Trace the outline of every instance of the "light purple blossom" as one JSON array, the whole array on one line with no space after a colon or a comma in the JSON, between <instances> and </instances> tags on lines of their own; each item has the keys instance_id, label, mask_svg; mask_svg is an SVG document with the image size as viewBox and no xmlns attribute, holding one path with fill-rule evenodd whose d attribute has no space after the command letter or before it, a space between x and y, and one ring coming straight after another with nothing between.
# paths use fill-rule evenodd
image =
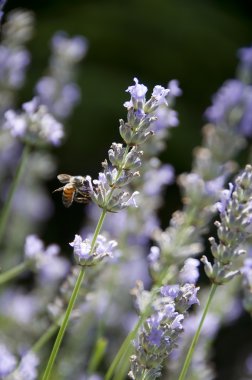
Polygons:
<instances>
[{"instance_id":1,"label":"light purple blossom","mask_svg":"<svg viewBox=\"0 0 252 380\"><path fill-rule=\"evenodd\" d=\"M160 255L160 248L156 246L152 246L150 249L150 252L148 256L148 259L151 264L153 263L154 264L158 259L159 261Z\"/></svg>"},{"instance_id":2,"label":"light purple blossom","mask_svg":"<svg viewBox=\"0 0 252 380\"><path fill-rule=\"evenodd\" d=\"M152 127L154 132L157 133L160 131L165 130L169 128L178 126L179 122L178 118L178 114L176 111L166 107L158 107L156 111L157 120L156 120L152 123Z\"/></svg>"},{"instance_id":3,"label":"light purple blossom","mask_svg":"<svg viewBox=\"0 0 252 380\"><path fill-rule=\"evenodd\" d=\"M170 91L168 95L168 100L171 96L171 98L178 97L182 95L182 91L180 87L179 86L179 81L174 79L174 80L169 81L168 86L167 86Z\"/></svg>"},{"instance_id":4,"label":"light purple blossom","mask_svg":"<svg viewBox=\"0 0 252 380\"><path fill-rule=\"evenodd\" d=\"M64 118L68 117L71 113L74 107L78 102L80 98L80 90L78 86L74 83L70 83L62 84L58 82L56 78L51 77L47 76L40 79L36 86L36 92L39 97L41 103L46 105L53 115L60 118Z\"/></svg>"},{"instance_id":5,"label":"light purple blossom","mask_svg":"<svg viewBox=\"0 0 252 380\"><path fill-rule=\"evenodd\" d=\"M143 178L144 182L143 191L147 196L154 196L160 193L163 186L173 183L174 179L174 169L172 165L166 164L161 165L159 168L154 168L159 164L159 160L153 157L150 161L151 166L150 170L146 171L144 174ZM155 165L155 161L157 161L157 165Z\"/></svg>"},{"instance_id":6,"label":"light purple blossom","mask_svg":"<svg viewBox=\"0 0 252 380\"><path fill-rule=\"evenodd\" d=\"M17 361L14 355L8 350L4 344L0 343L0 377L3 378L13 371L17 363Z\"/></svg>"},{"instance_id":7,"label":"light purple blossom","mask_svg":"<svg viewBox=\"0 0 252 380\"><path fill-rule=\"evenodd\" d=\"M172 330L182 330L183 328L183 326L181 322L183 322L184 318L184 315L176 313L177 314L172 322L170 327L171 327Z\"/></svg>"},{"instance_id":8,"label":"light purple blossom","mask_svg":"<svg viewBox=\"0 0 252 380\"><path fill-rule=\"evenodd\" d=\"M172 297L170 298L175 299L179 294L180 290L180 286L178 285L166 285L161 288L161 294L166 297Z\"/></svg>"},{"instance_id":9,"label":"light purple blossom","mask_svg":"<svg viewBox=\"0 0 252 380\"><path fill-rule=\"evenodd\" d=\"M252 64L252 46L248 47L242 48L238 50L238 56L242 63L243 64L249 66L251 66Z\"/></svg>"},{"instance_id":10,"label":"light purple blossom","mask_svg":"<svg viewBox=\"0 0 252 380\"><path fill-rule=\"evenodd\" d=\"M74 249L74 254L76 261L79 265L86 266L91 266L102 260L107 256L112 257L113 250L117 246L117 242L113 240L107 240L103 235L98 235L94 248L91 251L91 239L87 237L84 241L79 235L75 235L75 238L73 242L69 243Z\"/></svg>"},{"instance_id":11,"label":"light purple blossom","mask_svg":"<svg viewBox=\"0 0 252 380\"><path fill-rule=\"evenodd\" d=\"M36 380L38 375L38 371L37 368L39 364L39 358L33 352L29 352L29 353L23 356L19 365L18 369L18 373L20 380Z\"/></svg>"},{"instance_id":12,"label":"light purple blossom","mask_svg":"<svg viewBox=\"0 0 252 380\"><path fill-rule=\"evenodd\" d=\"M220 201L216 204L218 211L222 214L224 214L229 203L233 192L234 186L232 183L229 183L229 189L223 190L221 193L221 197Z\"/></svg>"},{"instance_id":13,"label":"light purple blossom","mask_svg":"<svg viewBox=\"0 0 252 380\"><path fill-rule=\"evenodd\" d=\"M127 92L129 92L131 96L131 100L127 102L124 103L124 106L128 109L134 106L134 102L139 103L144 103L145 101L145 96L148 90L146 86L142 84L139 84L139 82L137 78L134 78L135 85L131 86L130 85L126 91Z\"/></svg>"},{"instance_id":14,"label":"light purple blossom","mask_svg":"<svg viewBox=\"0 0 252 380\"><path fill-rule=\"evenodd\" d=\"M167 97L168 94L170 90L163 87L159 85L156 85L154 88L152 93L152 97L155 98L156 103L157 105L161 105L163 104L167 106L168 106Z\"/></svg>"},{"instance_id":15,"label":"light purple blossom","mask_svg":"<svg viewBox=\"0 0 252 380\"><path fill-rule=\"evenodd\" d=\"M65 33L63 32L59 32L54 35L54 36L52 40L52 47L56 54L57 54L62 57L62 59L67 61L74 62L78 62L83 58L87 51L87 47L88 47L87 41L84 37L80 36L76 36L71 38Z\"/></svg>"},{"instance_id":16,"label":"light purple blossom","mask_svg":"<svg viewBox=\"0 0 252 380\"><path fill-rule=\"evenodd\" d=\"M33 259L38 255L39 255L44 252L44 243L35 235L30 235L26 237L24 249L25 255L25 257L29 259Z\"/></svg>"},{"instance_id":17,"label":"light purple blossom","mask_svg":"<svg viewBox=\"0 0 252 380\"><path fill-rule=\"evenodd\" d=\"M189 283L194 284L197 282L199 275L199 270L198 268L200 264L200 261L197 259L193 258L189 258L185 261L184 265L179 274L179 278L180 282L185 283Z\"/></svg>"},{"instance_id":18,"label":"light purple blossom","mask_svg":"<svg viewBox=\"0 0 252 380\"><path fill-rule=\"evenodd\" d=\"M159 347L161 342L162 337L164 334L162 330L158 328L160 324L160 318L158 318L158 315L155 315L148 319L147 322L149 324L150 332L147 339L151 345L155 345Z\"/></svg>"},{"instance_id":19,"label":"light purple blossom","mask_svg":"<svg viewBox=\"0 0 252 380\"><path fill-rule=\"evenodd\" d=\"M67 260L59 256L60 250L59 246L55 244L51 244L46 249L43 241L38 238L37 235L30 235L26 237L24 249L25 257L26 259L31 261L32 264L38 272L40 281L47 283L57 282L59 280L65 277L69 269L69 264Z\"/></svg>"},{"instance_id":20,"label":"light purple blossom","mask_svg":"<svg viewBox=\"0 0 252 380\"><path fill-rule=\"evenodd\" d=\"M227 113L234 107L238 105L241 101L244 89L244 84L238 80L230 80L225 82L218 92L213 96L213 105L206 110L205 114L208 120L214 123L220 123L225 120Z\"/></svg>"},{"instance_id":21,"label":"light purple blossom","mask_svg":"<svg viewBox=\"0 0 252 380\"><path fill-rule=\"evenodd\" d=\"M34 98L29 102L24 103L22 107L24 112L18 113L12 110L8 110L5 114L5 119L4 128L10 130L11 134L15 137L20 137L27 140L32 144L34 144L42 142L46 143L50 143L54 145L59 145L64 135L63 127L48 111L45 105L39 105L38 98Z\"/></svg>"},{"instance_id":22,"label":"light purple blossom","mask_svg":"<svg viewBox=\"0 0 252 380\"><path fill-rule=\"evenodd\" d=\"M20 324L29 325L35 317L41 307L41 303L37 296L31 294L27 294L16 291L15 292L10 290L5 292L0 299L1 310L4 315Z\"/></svg>"},{"instance_id":23,"label":"light purple blossom","mask_svg":"<svg viewBox=\"0 0 252 380\"><path fill-rule=\"evenodd\" d=\"M14 110L9 110L5 112L5 115L6 123L4 127L7 129L10 129L11 131L12 136L17 137L23 137L27 129L27 123L26 123L24 118L20 117L18 117Z\"/></svg>"},{"instance_id":24,"label":"light purple blossom","mask_svg":"<svg viewBox=\"0 0 252 380\"><path fill-rule=\"evenodd\" d=\"M16 49L14 50L6 46L2 45L0 47L0 82L2 82L3 88L17 89L22 86L25 78L25 71L27 67L30 62L30 54L24 49Z\"/></svg>"}]
</instances>

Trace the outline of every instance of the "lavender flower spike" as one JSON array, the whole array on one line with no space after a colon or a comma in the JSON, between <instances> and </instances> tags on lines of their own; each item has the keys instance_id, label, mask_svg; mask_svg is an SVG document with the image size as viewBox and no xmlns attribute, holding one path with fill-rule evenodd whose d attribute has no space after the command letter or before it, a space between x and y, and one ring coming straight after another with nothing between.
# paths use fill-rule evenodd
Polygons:
<instances>
[{"instance_id":1,"label":"lavender flower spike","mask_svg":"<svg viewBox=\"0 0 252 380\"><path fill-rule=\"evenodd\" d=\"M234 186L230 186L229 191L224 190L224 196L222 196L222 201L219 205L220 217L220 222L215 221L219 242L218 244L213 237L209 239L211 246L211 250L214 257L214 264L212 265L205 256L202 257L202 261L205 266L205 272L214 284L222 284L228 281L238 274L240 273L240 256L247 252L243 249L241 249L241 245L245 244L247 240L251 235L252 207L252 167L248 164L245 169L236 179Z\"/></svg>"},{"instance_id":2,"label":"lavender flower spike","mask_svg":"<svg viewBox=\"0 0 252 380\"><path fill-rule=\"evenodd\" d=\"M131 369L129 373L129 377L134 380L154 380L160 377L163 364L164 361L176 346L176 343L183 329L183 322L188 309L194 304L199 304L197 293L198 289L192 284L187 283L182 286L178 285L163 286L159 291L152 305L154 311L145 321L134 343L135 352L131 357ZM143 309L146 299L151 297L150 293L144 291L140 283L135 292L138 306Z\"/></svg>"},{"instance_id":3,"label":"lavender flower spike","mask_svg":"<svg viewBox=\"0 0 252 380\"><path fill-rule=\"evenodd\" d=\"M168 105L166 97L170 89L166 89L159 85L154 87L150 100L146 100L147 87L143 84L139 84L138 80L134 77L135 85L129 86L126 91L130 93L131 97L130 101L123 103L128 110L127 121L120 120L120 134L126 145L126 147L119 143L113 143L108 153L110 165L106 159L102 164L105 172L99 173L98 180L91 181L91 177L85 177L89 181L90 191L90 195L94 203L108 212L116 212L132 205L136 207L135 197L139 192L131 194L120 189L128 184L136 177L140 175L137 170L141 165L141 157L143 153L138 147L154 134L150 129L152 122L157 119L155 112L164 104Z\"/></svg>"}]
</instances>

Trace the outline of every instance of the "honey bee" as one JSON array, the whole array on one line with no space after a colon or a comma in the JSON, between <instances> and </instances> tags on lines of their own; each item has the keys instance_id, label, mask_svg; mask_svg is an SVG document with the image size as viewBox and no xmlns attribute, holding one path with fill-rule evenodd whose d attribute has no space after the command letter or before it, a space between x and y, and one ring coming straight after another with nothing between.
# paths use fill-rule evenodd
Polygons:
<instances>
[{"instance_id":1,"label":"honey bee","mask_svg":"<svg viewBox=\"0 0 252 380\"><path fill-rule=\"evenodd\" d=\"M62 201L64 206L68 208L75 201L79 203L88 203L90 199L90 189L88 181L82 176L73 176L66 174L59 174L57 177L59 181L65 185L53 191L53 192L62 191Z\"/></svg>"}]
</instances>

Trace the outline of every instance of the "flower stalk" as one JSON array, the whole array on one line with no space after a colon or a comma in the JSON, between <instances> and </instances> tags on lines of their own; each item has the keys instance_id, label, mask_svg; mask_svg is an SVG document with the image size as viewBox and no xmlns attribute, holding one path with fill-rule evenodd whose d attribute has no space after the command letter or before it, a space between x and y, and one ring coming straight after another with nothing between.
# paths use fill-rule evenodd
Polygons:
<instances>
[{"instance_id":1,"label":"flower stalk","mask_svg":"<svg viewBox=\"0 0 252 380\"><path fill-rule=\"evenodd\" d=\"M30 146L27 144L25 144L22 153L19 163L17 167L15 175L13 179L13 181L8 192L7 198L4 204L2 211L0 215L0 242L2 241L6 228L10 213L11 209L12 200L16 190L19 184L23 174L26 164L27 163L30 151Z\"/></svg>"},{"instance_id":2,"label":"flower stalk","mask_svg":"<svg viewBox=\"0 0 252 380\"><path fill-rule=\"evenodd\" d=\"M206 304L198 327L191 344L188 351L186 358L179 377L178 380L184 380L191 362L193 354L199 338L203 324L205 320L207 314L211 303L215 293L218 285L216 284L212 284Z\"/></svg>"},{"instance_id":3,"label":"flower stalk","mask_svg":"<svg viewBox=\"0 0 252 380\"><path fill-rule=\"evenodd\" d=\"M81 267L76 283L74 288L64 317L61 325L56 339L49 359L43 376L41 380L49 380L51 372L56 358L63 338L67 327L69 322L70 317L80 290L85 274L85 267ZM94 249L97 238L102 227L102 225L106 215L106 210L103 210L97 225L91 245L91 249L90 254L91 255Z\"/></svg>"},{"instance_id":4,"label":"flower stalk","mask_svg":"<svg viewBox=\"0 0 252 380\"><path fill-rule=\"evenodd\" d=\"M72 311L77 298L81 285L85 275L85 271L83 266L79 273L73 292L71 297L66 311L61 325L56 339L50 356L48 361L47 366L43 375L42 380L48 380L50 377L53 366L56 358L63 338L70 318L71 314Z\"/></svg>"},{"instance_id":5,"label":"flower stalk","mask_svg":"<svg viewBox=\"0 0 252 380\"><path fill-rule=\"evenodd\" d=\"M0 275L0 285L2 285L14 279L22 273L29 268L30 264L29 261L24 261L26 262L21 263L18 265L5 272L1 274Z\"/></svg>"}]
</instances>

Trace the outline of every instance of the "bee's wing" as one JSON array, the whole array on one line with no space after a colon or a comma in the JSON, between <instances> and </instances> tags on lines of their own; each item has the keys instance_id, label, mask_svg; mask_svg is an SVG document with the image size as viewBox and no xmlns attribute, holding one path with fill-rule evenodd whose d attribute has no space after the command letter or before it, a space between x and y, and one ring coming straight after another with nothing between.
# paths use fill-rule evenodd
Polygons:
<instances>
[{"instance_id":1,"label":"bee's wing","mask_svg":"<svg viewBox=\"0 0 252 380\"><path fill-rule=\"evenodd\" d=\"M72 176L71 176L67 174L59 174L57 177L60 182L63 183L68 183L70 180Z\"/></svg>"}]
</instances>

